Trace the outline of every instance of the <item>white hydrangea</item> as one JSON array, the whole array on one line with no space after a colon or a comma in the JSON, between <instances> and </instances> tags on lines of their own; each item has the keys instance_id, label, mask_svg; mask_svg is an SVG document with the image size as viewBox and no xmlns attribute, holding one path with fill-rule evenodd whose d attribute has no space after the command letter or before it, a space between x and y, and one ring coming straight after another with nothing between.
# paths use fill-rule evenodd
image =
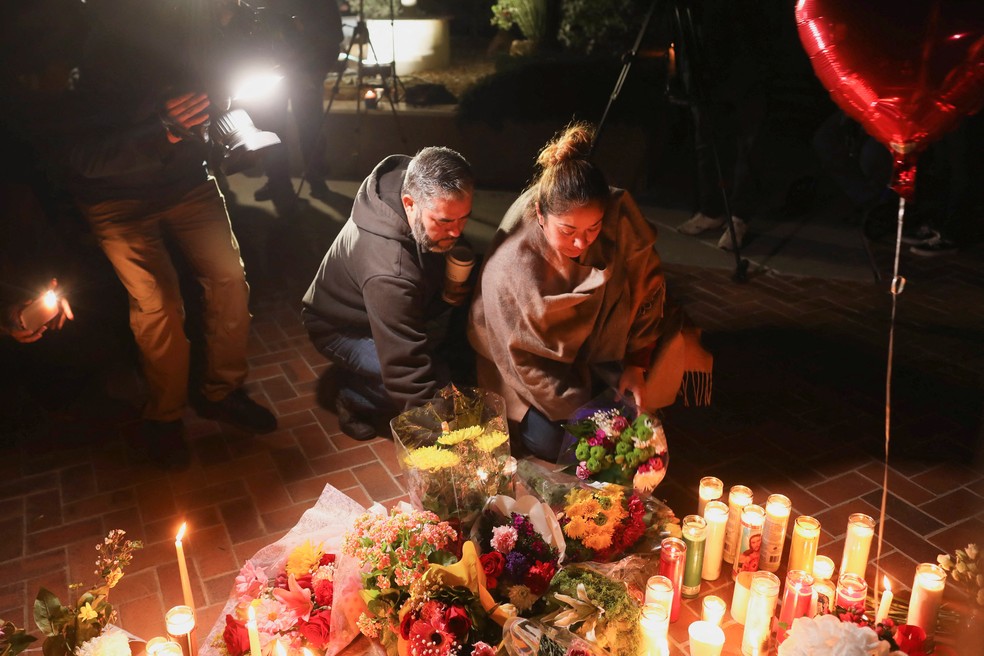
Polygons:
<instances>
[{"instance_id":1,"label":"white hydrangea","mask_svg":"<svg viewBox=\"0 0 984 656\"><path fill-rule=\"evenodd\" d=\"M100 635L85 642L76 649L76 656L132 656L127 633L116 627L107 627Z\"/></svg>"},{"instance_id":2,"label":"white hydrangea","mask_svg":"<svg viewBox=\"0 0 984 656\"><path fill-rule=\"evenodd\" d=\"M889 652L889 643L879 640L876 633L870 627L861 627L849 622L843 622L833 615L824 615L814 618L799 617L794 621L787 638L779 647L779 656L886 656Z\"/></svg>"}]
</instances>

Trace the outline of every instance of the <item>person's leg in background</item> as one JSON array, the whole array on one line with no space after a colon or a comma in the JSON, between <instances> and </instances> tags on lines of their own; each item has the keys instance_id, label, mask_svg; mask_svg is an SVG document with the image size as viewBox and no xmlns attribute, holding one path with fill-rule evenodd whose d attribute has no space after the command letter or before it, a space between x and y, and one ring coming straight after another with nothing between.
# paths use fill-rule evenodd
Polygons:
<instances>
[{"instance_id":1,"label":"person's leg in background","mask_svg":"<svg viewBox=\"0 0 984 656\"><path fill-rule=\"evenodd\" d=\"M331 193L325 181L328 172L326 158L326 136L324 128L324 83L328 69L298 71L290 81L291 108L296 124L303 158L304 176L312 197L324 199Z\"/></svg>"}]
</instances>

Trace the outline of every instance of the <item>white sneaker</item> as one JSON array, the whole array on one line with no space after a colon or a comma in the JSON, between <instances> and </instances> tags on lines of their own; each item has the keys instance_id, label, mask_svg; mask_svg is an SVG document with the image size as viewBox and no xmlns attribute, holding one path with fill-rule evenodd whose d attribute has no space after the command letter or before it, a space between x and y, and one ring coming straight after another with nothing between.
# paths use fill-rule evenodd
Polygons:
<instances>
[{"instance_id":1,"label":"white sneaker","mask_svg":"<svg viewBox=\"0 0 984 656\"><path fill-rule=\"evenodd\" d=\"M747 233L748 227L745 221L737 217L733 217L735 233L739 249L742 246L745 234ZM718 248L730 251L734 251L734 246L729 228L725 227L725 229L717 244Z\"/></svg>"},{"instance_id":2,"label":"white sneaker","mask_svg":"<svg viewBox=\"0 0 984 656\"><path fill-rule=\"evenodd\" d=\"M699 211L689 219L677 227L677 231L682 234L691 235L697 235L709 230L720 228L725 222L725 218L715 218L709 217Z\"/></svg>"}]
</instances>

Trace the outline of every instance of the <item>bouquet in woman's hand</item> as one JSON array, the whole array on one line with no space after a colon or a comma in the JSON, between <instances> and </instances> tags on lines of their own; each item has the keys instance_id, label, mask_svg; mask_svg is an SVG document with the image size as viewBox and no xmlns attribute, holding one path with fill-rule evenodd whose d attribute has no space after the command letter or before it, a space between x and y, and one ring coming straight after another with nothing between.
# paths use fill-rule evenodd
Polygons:
<instances>
[{"instance_id":1,"label":"bouquet in woman's hand","mask_svg":"<svg viewBox=\"0 0 984 656\"><path fill-rule=\"evenodd\" d=\"M513 604L520 615L534 615L540 606L538 602L547 589L563 558L566 545L558 520L551 507L528 495L515 499L504 496L492 497L472 532L482 551L480 561L486 576L486 587L498 602Z\"/></svg>"},{"instance_id":2,"label":"bouquet in woman's hand","mask_svg":"<svg viewBox=\"0 0 984 656\"><path fill-rule=\"evenodd\" d=\"M607 482L632 487L638 494L649 494L665 477L668 460L667 442L661 423L657 417L637 412L633 405L626 401L615 402L609 393L578 410L565 426L567 433L558 464L573 465L578 478Z\"/></svg>"}]
</instances>

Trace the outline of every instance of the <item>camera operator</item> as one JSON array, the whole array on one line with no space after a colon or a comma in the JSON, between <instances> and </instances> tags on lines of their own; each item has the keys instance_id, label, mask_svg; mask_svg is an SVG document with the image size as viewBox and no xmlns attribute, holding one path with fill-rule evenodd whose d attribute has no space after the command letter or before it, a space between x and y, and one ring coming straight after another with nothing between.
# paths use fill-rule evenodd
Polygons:
<instances>
[{"instance_id":1,"label":"camera operator","mask_svg":"<svg viewBox=\"0 0 984 656\"><path fill-rule=\"evenodd\" d=\"M248 309L249 290L238 246L221 193L207 167L210 146L202 136L210 118L210 100L200 82L210 63L206 45L224 8L213 0L180 0L174 4L156 0L131 0L103 4L86 44L79 72L77 122L73 127L68 155L72 191L77 203L129 295L130 326L139 348L148 389L139 440L155 463L180 467L190 461L181 418L188 402L190 348L184 330L184 309L176 269L165 242L177 245L204 291L203 313L205 364L199 397L195 397L197 413L254 433L271 432L278 425L273 414L250 399L242 387L247 374L246 350L251 318Z\"/></svg>"},{"instance_id":2,"label":"camera operator","mask_svg":"<svg viewBox=\"0 0 984 656\"><path fill-rule=\"evenodd\" d=\"M259 125L280 135L281 144L267 149L263 160L267 181L254 195L257 201L273 200L278 210L288 211L295 196L290 176L287 141L288 101L296 124L305 173L311 196L324 200L331 197L326 183L325 138L322 128L324 116L324 83L329 70L336 65L343 36L339 7L335 0L268 0L262 9L253 10L252 47L269 49L285 79L283 91L271 99L264 114L255 116Z\"/></svg>"}]
</instances>

